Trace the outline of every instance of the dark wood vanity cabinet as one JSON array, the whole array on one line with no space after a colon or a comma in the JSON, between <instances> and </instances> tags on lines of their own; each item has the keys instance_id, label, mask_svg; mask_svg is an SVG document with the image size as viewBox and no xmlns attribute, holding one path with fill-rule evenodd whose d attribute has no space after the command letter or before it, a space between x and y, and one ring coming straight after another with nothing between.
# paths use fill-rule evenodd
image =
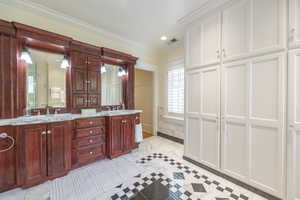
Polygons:
<instances>
[{"instance_id":1,"label":"dark wood vanity cabinet","mask_svg":"<svg viewBox=\"0 0 300 200\"><path fill-rule=\"evenodd\" d=\"M72 86L73 106L73 110L78 111L83 108L97 108L101 107L101 61L99 55L92 55L85 53L77 51L71 51L72 79Z\"/></svg>"},{"instance_id":2,"label":"dark wood vanity cabinet","mask_svg":"<svg viewBox=\"0 0 300 200\"><path fill-rule=\"evenodd\" d=\"M14 127L8 126L2 126L4 127L0 127L0 133L6 133L10 136L15 140L15 143L13 147L9 150L4 152L0 152L0 192L14 188L18 186L18 177L17 156L17 145L18 141L17 136L14 130ZM12 142L11 140L6 138L7 139L0 139L0 150L3 150L9 148L11 144L12 146Z\"/></svg>"},{"instance_id":3,"label":"dark wood vanity cabinet","mask_svg":"<svg viewBox=\"0 0 300 200\"><path fill-rule=\"evenodd\" d=\"M107 154L109 158L114 158L127 153L131 152L132 150L135 146L135 131L136 119L137 115L125 115L123 116L111 116L106 118L107 124L108 140L107 148L108 152Z\"/></svg>"},{"instance_id":4,"label":"dark wood vanity cabinet","mask_svg":"<svg viewBox=\"0 0 300 200\"><path fill-rule=\"evenodd\" d=\"M18 130L21 142L20 157L21 161L20 165L22 181L22 187L29 187L38 184L47 180L53 178L65 175L71 167L71 136L69 122L58 122L46 125L44 124L38 125L22 126L18 127L19 131Z\"/></svg>"},{"instance_id":5,"label":"dark wood vanity cabinet","mask_svg":"<svg viewBox=\"0 0 300 200\"><path fill-rule=\"evenodd\" d=\"M75 120L74 125L73 137L72 144L72 168L76 168L89 163L102 159L106 157L106 138L105 121L105 117L99 117L97 118L91 118L81 119Z\"/></svg>"}]
</instances>

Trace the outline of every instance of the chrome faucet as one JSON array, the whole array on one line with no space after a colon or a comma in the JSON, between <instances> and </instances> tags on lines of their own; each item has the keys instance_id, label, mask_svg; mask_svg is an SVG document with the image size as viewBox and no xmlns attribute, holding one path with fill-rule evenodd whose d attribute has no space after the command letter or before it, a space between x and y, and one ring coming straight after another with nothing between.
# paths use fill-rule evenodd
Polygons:
<instances>
[{"instance_id":1,"label":"chrome faucet","mask_svg":"<svg viewBox=\"0 0 300 200\"><path fill-rule=\"evenodd\" d=\"M50 110L52 107L47 105L46 108L46 115L50 115Z\"/></svg>"},{"instance_id":2,"label":"chrome faucet","mask_svg":"<svg viewBox=\"0 0 300 200\"><path fill-rule=\"evenodd\" d=\"M23 113L24 116L30 116L30 109L26 108L24 108Z\"/></svg>"}]
</instances>

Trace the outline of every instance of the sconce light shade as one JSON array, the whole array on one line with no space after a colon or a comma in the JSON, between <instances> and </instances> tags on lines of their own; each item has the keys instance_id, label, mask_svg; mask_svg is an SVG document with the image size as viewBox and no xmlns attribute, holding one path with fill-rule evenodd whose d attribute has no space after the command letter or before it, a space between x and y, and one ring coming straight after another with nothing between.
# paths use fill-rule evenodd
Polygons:
<instances>
[{"instance_id":1,"label":"sconce light shade","mask_svg":"<svg viewBox=\"0 0 300 200\"><path fill-rule=\"evenodd\" d=\"M101 74L105 73L106 72L106 68L105 65L102 65L101 68Z\"/></svg>"},{"instance_id":2,"label":"sconce light shade","mask_svg":"<svg viewBox=\"0 0 300 200\"><path fill-rule=\"evenodd\" d=\"M69 63L68 58L65 54L63 61L62 59L61 68L64 69L65 69L69 67Z\"/></svg>"},{"instance_id":3,"label":"sconce light shade","mask_svg":"<svg viewBox=\"0 0 300 200\"><path fill-rule=\"evenodd\" d=\"M126 75L126 74L125 70L121 67L119 67L118 76L121 77L125 75Z\"/></svg>"},{"instance_id":4,"label":"sconce light shade","mask_svg":"<svg viewBox=\"0 0 300 200\"><path fill-rule=\"evenodd\" d=\"M22 49L21 56L21 60L23 60L28 64L32 64L33 63L31 57L29 50L25 47Z\"/></svg>"}]
</instances>

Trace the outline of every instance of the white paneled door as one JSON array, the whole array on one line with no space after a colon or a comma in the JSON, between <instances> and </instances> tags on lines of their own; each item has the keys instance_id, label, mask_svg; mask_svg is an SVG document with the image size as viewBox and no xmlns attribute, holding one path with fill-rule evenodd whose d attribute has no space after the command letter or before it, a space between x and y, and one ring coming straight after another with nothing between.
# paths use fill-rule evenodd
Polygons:
<instances>
[{"instance_id":1,"label":"white paneled door","mask_svg":"<svg viewBox=\"0 0 300 200\"><path fill-rule=\"evenodd\" d=\"M248 54L250 50L250 11L251 5L249 0L240 0L226 8L223 12L223 16L222 39L222 55L224 60L233 59L243 56Z\"/></svg>"},{"instance_id":2,"label":"white paneled door","mask_svg":"<svg viewBox=\"0 0 300 200\"><path fill-rule=\"evenodd\" d=\"M286 57L284 53L282 54L267 56L252 60L250 68L250 87L249 108L250 112L249 119L249 157L249 178L250 183L274 195L282 197L283 195L284 174L285 136L285 121L286 77Z\"/></svg>"},{"instance_id":3,"label":"white paneled door","mask_svg":"<svg viewBox=\"0 0 300 200\"><path fill-rule=\"evenodd\" d=\"M219 156L220 148L220 101L220 65L187 72L186 77L186 132L185 155L189 157L213 168L218 169L220 165L220 154Z\"/></svg>"},{"instance_id":4,"label":"white paneled door","mask_svg":"<svg viewBox=\"0 0 300 200\"><path fill-rule=\"evenodd\" d=\"M201 162L213 168L218 169L220 165L220 103L220 66L214 66L201 69L200 95L200 133L201 137L200 146L200 162Z\"/></svg>"},{"instance_id":5,"label":"white paneled door","mask_svg":"<svg viewBox=\"0 0 300 200\"><path fill-rule=\"evenodd\" d=\"M201 65L202 46L202 42L201 37L202 28L201 24L198 24L189 29L189 30L186 34L186 68L193 68Z\"/></svg>"},{"instance_id":6,"label":"white paneled door","mask_svg":"<svg viewBox=\"0 0 300 200\"><path fill-rule=\"evenodd\" d=\"M245 179L248 175L249 154L248 153L249 142L248 125L248 118L249 112L248 108L249 84L249 62L241 62L237 63L224 65L222 69L222 113L221 117L222 123L222 169L228 174L240 179Z\"/></svg>"},{"instance_id":7,"label":"white paneled door","mask_svg":"<svg viewBox=\"0 0 300 200\"><path fill-rule=\"evenodd\" d=\"M224 65L222 69L222 110L221 114L222 130L222 170L226 173L277 196L283 196L284 173L285 135L285 103L286 73L285 64L286 60L284 54L274 54L276 55L266 56L230 64Z\"/></svg>"},{"instance_id":8,"label":"white paneled door","mask_svg":"<svg viewBox=\"0 0 300 200\"><path fill-rule=\"evenodd\" d=\"M252 49L250 50L254 53L259 53L270 52L278 50L283 50L285 41L286 19L286 0L252 0L251 23L251 32L252 32L251 36L252 40L251 45Z\"/></svg>"},{"instance_id":9,"label":"white paneled door","mask_svg":"<svg viewBox=\"0 0 300 200\"><path fill-rule=\"evenodd\" d=\"M297 50L289 53L289 97L288 124L288 133L287 131L288 141L288 190L287 192L288 196L288 200L300 200L300 189L299 191L300 185L300 50Z\"/></svg>"},{"instance_id":10,"label":"white paneled door","mask_svg":"<svg viewBox=\"0 0 300 200\"><path fill-rule=\"evenodd\" d=\"M204 19L201 24L201 34L202 40L201 38L202 43L201 48L202 48L201 53L201 65L203 66L208 65L217 64L220 62L221 52L220 46L221 38L221 13L217 13L217 14L209 16Z\"/></svg>"},{"instance_id":11,"label":"white paneled door","mask_svg":"<svg viewBox=\"0 0 300 200\"><path fill-rule=\"evenodd\" d=\"M300 0L290 0L289 3L289 42L290 47L300 47Z\"/></svg>"},{"instance_id":12,"label":"white paneled door","mask_svg":"<svg viewBox=\"0 0 300 200\"><path fill-rule=\"evenodd\" d=\"M186 73L185 78L186 82L185 83L185 124L186 122L185 129L185 133L186 131L185 138L185 156L186 156L195 160L199 161L200 159L200 139L201 141L200 132L200 88L201 74L200 70L195 70Z\"/></svg>"}]
</instances>

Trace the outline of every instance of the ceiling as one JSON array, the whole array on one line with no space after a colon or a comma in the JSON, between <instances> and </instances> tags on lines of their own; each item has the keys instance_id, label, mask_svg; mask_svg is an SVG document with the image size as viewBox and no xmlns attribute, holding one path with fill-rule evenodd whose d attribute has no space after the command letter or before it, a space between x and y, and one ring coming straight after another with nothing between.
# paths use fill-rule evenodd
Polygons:
<instances>
[{"instance_id":1,"label":"ceiling","mask_svg":"<svg viewBox=\"0 0 300 200\"><path fill-rule=\"evenodd\" d=\"M136 42L144 46L160 48L166 45L166 42L161 41L160 37L165 34L170 39L174 37L181 39L184 33L184 26L177 23L178 20L204 5L209 0L86 0L84 1L80 0L76 1L72 0L29 0L32 2L56 11L85 22L96 27L112 33L124 39Z\"/></svg>"}]
</instances>

